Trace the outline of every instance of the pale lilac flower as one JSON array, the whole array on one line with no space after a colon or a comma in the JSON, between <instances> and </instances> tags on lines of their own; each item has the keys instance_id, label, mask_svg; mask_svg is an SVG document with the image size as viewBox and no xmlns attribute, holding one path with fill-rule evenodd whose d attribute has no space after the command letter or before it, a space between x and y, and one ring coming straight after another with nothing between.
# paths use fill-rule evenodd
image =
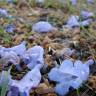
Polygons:
<instances>
[{"instance_id":1,"label":"pale lilac flower","mask_svg":"<svg viewBox=\"0 0 96 96\"><path fill-rule=\"evenodd\" d=\"M15 28L15 25L11 24L10 24L5 27L5 31L9 33L13 33Z\"/></svg>"},{"instance_id":2,"label":"pale lilac flower","mask_svg":"<svg viewBox=\"0 0 96 96\"><path fill-rule=\"evenodd\" d=\"M18 45L11 47L12 48L7 48L0 46L0 53L3 52L8 52L12 51L16 53L18 56L22 56L26 51L26 43L28 42L24 41L22 42Z\"/></svg>"},{"instance_id":3,"label":"pale lilac flower","mask_svg":"<svg viewBox=\"0 0 96 96\"><path fill-rule=\"evenodd\" d=\"M92 19L88 19L80 22L80 26L85 26L83 27L89 26L92 21Z\"/></svg>"},{"instance_id":4,"label":"pale lilac flower","mask_svg":"<svg viewBox=\"0 0 96 96\"><path fill-rule=\"evenodd\" d=\"M33 31L41 33L44 32L49 32L53 30L53 26L48 22L44 21L40 21L36 23L35 23L32 28Z\"/></svg>"},{"instance_id":5,"label":"pale lilac flower","mask_svg":"<svg viewBox=\"0 0 96 96\"><path fill-rule=\"evenodd\" d=\"M88 4L93 4L94 2L94 0L86 0Z\"/></svg>"},{"instance_id":6,"label":"pale lilac flower","mask_svg":"<svg viewBox=\"0 0 96 96\"><path fill-rule=\"evenodd\" d=\"M65 96L67 92L68 94L69 90L69 84L61 83L59 83L59 85L58 83L54 89L56 93L60 96Z\"/></svg>"},{"instance_id":7,"label":"pale lilac flower","mask_svg":"<svg viewBox=\"0 0 96 96\"><path fill-rule=\"evenodd\" d=\"M5 0L9 3L13 3L13 0Z\"/></svg>"},{"instance_id":8,"label":"pale lilac flower","mask_svg":"<svg viewBox=\"0 0 96 96\"><path fill-rule=\"evenodd\" d=\"M0 61L3 65L3 69L7 67L8 66L12 66L8 64L12 64L16 66L16 69L20 71L21 69L20 65L18 64L20 64L20 60L19 55L18 57L16 53L12 51L6 52L7 51L4 51L0 52L0 57L1 55Z\"/></svg>"},{"instance_id":9,"label":"pale lilac flower","mask_svg":"<svg viewBox=\"0 0 96 96\"><path fill-rule=\"evenodd\" d=\"M26 94L26 96L29 96L30 91L32 88L36 88L39 84L41 80L41 76L40 69L42 68L42 64L41 66L40 64L36 66L23 77L20 81L14 80L12 80L11 86L14 86L20 89L18 90L23 93L24 91Z\"/></svg>"},{"instance_id":10,"label":"pale lilac flower","mask_svg":"<svg viewBox=\"0 0 96 96\"><path fill-rule=\"evenodd\" d=\"M8 90L7 96L18 96L19 94L19 89L17 87L13 86L12 85L9 89L9 92Z\"/></svg>"},{"instance_id":11,"label":"pale lilac flower","mask_svg":"<svg viewBox=\"0 0 96 96\"><path fill-rule=\"evenodd\" d=\"M80 60L78 60L73 63L71 60L67 59L63 61L59 68L53 68L48 74L49 79L52 81L53 81L57 82L57 84L55 88L55 92L62 96L63 96L68 92L70 87L73 87L74 89L78 89L84 81L86 81L88 78L90 70L89 69L89 65L91 65L95 62L92 61L92 59L88 60L84 65Z\"/></svg>"},{"instance_id":12,"label":"pale lilac flower","mask_svg":"<svg viewBox=\"0 0 96 96\"><path fill-rule=\"evenodd\" d=\"M8 14L6 10L2 8L0 8L0 17L8 17Z\"/></svg>"},{"instance_id":13,"label":"pale lilac flower","mask_svg":"<svg viewBox=\"0 0 96 96\"><path fill-rule=\"evenodd\" d=\"M13 51L18 55L21 56L25 53L26 49L26 43L28 42L24 41L22 42L20 42L22 43L16 46L14 46L10 48L7 48L4 50Z\"/></svg>"},{"instance_id":14,"label":"pale lilac flower","mask_svg":"<svg viewBox=\"0 0 96 96\"><path fill-rule=\"evenodd\" d=\"M79 22L78 21L79 17L77 16L71 15L73 16L69 17L67 22L66 27L71 28L79 26Z\"/></svg>"},{"instance_id":15,"label":"pale lilac flower","mask_svg":"<svg viewBox=\"0 0 96 96\"><path fill-rule=\"evenodd\" d=\"M87 19L94 16L94 13L83 10L82 10L80 14L80 15L83 19Z\"/></svg>"},{"instance_id":16,"label":"pale lilac flower","mask_svg":"<svg viewBox=\"0 0 96 96\"><path fill-rule=\"evenodd\" d=\"M71 4L74 6L76 6L77 2L77 0L70 0Z\"/></svg>"},{"instance_id":17,"label":"pale lilac flower","mask_svg":"<svg viewBox=\"0 0 96 96\"><path fill-rule=\"evenodd\" d=\"M84 63L87 65L89 65L89 66L94 64L94 60L92 59L90 59Z\"/></svg>"},{"instance_id":18,"label":"pale lilac flower","mask_svg":"<svg viewBox=\"0 0 96 96\"><path fill-rule=\"evenodd\" d=\"M26 65L27 63L28 68L31 69L38 64L42 64L40 65L44 64L44 58L43 57L44 53L44 49L40 46L35 46L33 47L28 49L25 53L22 58L25 63Z\"/></svg>"},{"instance_id":19,"label":"pale lilac flower","mask_svg":"<svg viewBox=\"0 0 96 96\"><path fill-rule=\"evenodd\" d=\"M64 48L59 52L61 56L63 55L67 56L71 56L74 52L75 54L75 50L71 50L70 48Z\"/></svg>"}]
</instances>

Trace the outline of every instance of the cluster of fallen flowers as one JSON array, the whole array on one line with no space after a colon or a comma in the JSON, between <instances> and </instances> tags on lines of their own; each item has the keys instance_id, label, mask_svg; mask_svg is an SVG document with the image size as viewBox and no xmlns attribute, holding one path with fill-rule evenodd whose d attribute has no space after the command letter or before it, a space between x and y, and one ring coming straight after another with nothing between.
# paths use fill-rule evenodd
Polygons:
<instances>
[{"instance_id":1,"label":"cluster of fallen flowers","mask_svg":"<svg viewBox=\"0 0 96 96\"><path fill-rule=\"evenodd\" d=\"M43 47L42 47L38 45L32 47L27 50L26 49L26 43L25 41L18 45L11 48L6 48L1 46L0 49L0 62L2 62L4 68L10 64L16 65L15 66L18 71L22 70L21 65L20 67L20 62L21 58L22 60L27 67L27 68L31 70L20 80L14 80L11 78L11 74L9 77L10 83L9 81L9 86L18 89L18 92L17 90L9 90L8 95L6 96L12 96L13 93L14 95L14 91L17 91L16 95L17 94L20 94L20 96L29 96L30 92L30 90L36 88L40 83L42 75L40 70L47 65L44 62L44 51ZM54 91L61 96L63 96L68 92L70 87L74 87L72 88L77 89L82 85L83 82L87 80L90 72L89 66L93 64L94 62L94 60L92 59L90 59L84 63L82 61L78 60L76 60L73 64L73 61L69 59L65 59L59 66L58 62L57 64L55 64L54 68L51 69L50 72L47 73L48 75L49 80L52 81L56 82L56 86L54 87ZM66 50L63 55L71 55L76 51L74 51L70 49L66 49ZM1 78L0 83L2 83L3 74L2 76L1 74Z\"/></svg>"},{"instance_id":2,"label":"cluster of fallen flowers","mask_svg":"<svg viewBox=\"0 0 96 96\"><path fill-rule=\"evenodd\" d=\"M95 17L94 13L86 11L87 10L83 10L80 12L80 16L72 15L69 17L67 22L65 26L64 24L64 27L72 28L77 27L88 27L94 20L94 15Z\"/></svg>"},{"instance_id":3,"label":"cluster of fallen flowers","mask_svg":"<svg viewBox=\"0 0 96 96\"><path fill-rule=\"evenodd\" d=\"M27 49L26 46L26 40L19 45L9 48L7 48L0 46L0 64L2 64L2 72L0 80L0 83L1 85L4 77L5 68L13 64L18 72L22 71L22 66L20 65L21 61L22 61L25 67L30 71L25 74L20 80L16 80L12 78L11 74L9 74L9 87L7 96L12 96L14 95L19 96L17 95L24 96L29 96L31 90L33 90L39 86L42 78L42 72L40 71L44 70L44 72L46 72L48 67L44 59L45 51L44 46L37 45ZM55 82L53 91L58 94L58 95L63 96L69 92L70 87L77 89L81 86L82 86L82 83L88 79L90 72L90 68L88 67L94 63L94 60L92 59L86 60L86 62L84 62L81 60L77 59L74 61L73 61L70 59L69 59L72 54L76 54L74 48L72 51L69 47L67 48L62 48L64 49L58 52L60 53L58 53L61 57L66 56L64 57L68 56L68 58L63 58L62 61L60 61L56 58L54 59L57 59L54 65L46 74L48 75L47 80L49 80L49 82L53 81ZM68 20L64 26L65 27L66 27L69 29L76 27L80 27L84 26L85 27L90 25L90 23L94 21L94 13L88 12L90 11L83 10L82 12L81 10L80 16L75 16L73 15L68 18ZM46 21L40 21L32 25L32 31L36 32L36 34L39 33L43 36L43 33L48 35L48 33L54 32L55 28L52 25L52 24ZM4 27L5 31L9 33L14 33L15 25L13 24L8 24L8 25ZM11 18L11 17L6 10L1 8L0 11L0 17L7 18ZM70 0L72 3L72 5L76 5L76 1L78 0ZM40 3L41 3L45 0L35 0L37 1ZM54 50L50 50L49 54L53 54L51 53L55 51ZM88 2L93 3L93 0L87 0ZM58 41L63 42L64 38ZM13 0L8 0L6 1L10 2ZM34 35L32 38L30 37L33 41L34 37ZM53 33L53 38L55 34ZM57 46L59 47L59 43ZM45 44L47 41L46 39L46 41ZM47 62L48 64L48 61Z\"/></svg>"},{"instance_id":4,"label":"cluster of fallen flowers","mask_svg":"<svg viewBox=\"0 0 96 96\"><path fill-rule=\"evenodd\" d=\"M77 27L88 27L91 23L95 21L94 19L95 15L95 14L89 11L85 10L81 9L83 10L79 10L82 12L80 12L78 17L78 15L71 14L73 15L69 16L68 20L65 20L67 21L63 23L67 23L61 26L64 27L70 28ZM38 32L43 32L41 31L46 32L46 30L49 31L51 31L53 27L52 26L52 25L48 23L50 22L39 21L41 22L37 22L36 24L33 24L32 29L33 31ZM0 8L0 18L12 18L10 19L14 18L14 19L16 18L8 14L8 11L6 9ZM10 33L14 33L14 31L16 27L15 25L11 23L12 24L9 24L5 26L3 26L6 32ZM76 5L77 4L77 0L71 0L69 1L73 4L71 5ZM94 1L95 0L87 0L88 3L92 3L93 5ZM36 0L36 2L41 3L45 2L43 1L45 0ZM8 2L12 2L14 0L7 0Z\"/></svg>"}]
</instances>

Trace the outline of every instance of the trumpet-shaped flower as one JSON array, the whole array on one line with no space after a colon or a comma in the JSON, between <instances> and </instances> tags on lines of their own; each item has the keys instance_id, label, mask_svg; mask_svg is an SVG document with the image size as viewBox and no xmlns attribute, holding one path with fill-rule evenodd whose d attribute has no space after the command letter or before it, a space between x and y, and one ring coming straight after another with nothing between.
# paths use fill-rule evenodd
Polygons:
<instances>
[{"instance_id":1,"label":"trumpet-shaped flower","mask_svg":"<svg viewBox=\"0 0 96 96\"><path fill-rule=\"evenodd\" d=\"M20 89L18 90L22 93L25 93L27 95L25 96L29 96L30 91L32 88L36 88L40 82L41 78L41 75L40 70L42 67L43 66L39 64L37 65L29 72L19 81L15 80L12 80L11 86L15 86L16 87Z\"/></svg>"},{"instance_id":2,"label":"trumpet-shaped flower","mask_svg":"<svg viewBox=\"0 0 96 96\"><path fill-rule=\"evenodd\" d=\"M74 63L70 60L67 59L63 61L59 68L53 68L48 75L49 79L53 81L57 82L57 84L55 88L56 93L57 93L62 96L63 96L68 92L70 87L73 87L75 89L79 88L83 82L84 80L85 82L88 78L90 70L89 69L89 65L91 65L95 62L91 59L89 60L84 64L79 60L75 61Z\"/></svg>"}]
</instances>

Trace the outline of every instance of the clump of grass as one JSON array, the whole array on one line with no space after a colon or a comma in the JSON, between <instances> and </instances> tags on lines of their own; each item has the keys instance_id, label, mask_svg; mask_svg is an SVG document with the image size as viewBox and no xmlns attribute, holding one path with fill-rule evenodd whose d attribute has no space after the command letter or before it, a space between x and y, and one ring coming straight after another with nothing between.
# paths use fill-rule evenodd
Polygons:
<instances>
[{"instance_id":1,"label":"clump of grass","mask_svg":"<svg viewBox=\"0 0 96 96\"><path fill-rule=\"evenodd\" d=\"M28 0L29 5L32 7L36 7L36 1L34 0Z\"/></svg>"},{"instance_id":2,"label":"clump of grass","mask_svg":"<svg viewBox=\"0 0 96 96\"><path fill-rule=\"evenodd\" d=\"M13 3L16 4L17 4L19 0L13 0Z\"/></svg>"},{"instance_id":3,"label":"clump of grass","mask_svg":"<svg viewBox=\"0 0 96 96\"><path fill-rule=\"evenodd\" d=\"M64 8L66 4L69 2L67 0L66 1L62 1L62 2L58 0L45 0L44 6L45 8L49 8L50 7L55 9L61 9ZM67 1L67 2L66 1Z\"/></svg>"},{"instance_id":4,"label":"clump of grass","mask_svg":"<svg viewBox=\"0 0 96 96\"><path fill-rule=\"evenodd\" d=\"M68 10L70 14L74 14L75 10L74 8L76 7L72 6L70 2L67 3Z\"/></svg>"},{"instance_id":5,"label":"clump of grass","mask_svg":"<svg viewBox=\"0 0 96 96\"><path fill-rule=\"evenodd\" d=\"M6 33L2 27L0 27L0 37L2 40L4 44L9 44L10 46L11 42L11 37L9 33L8 35L7 31Z\"/></svg>"}]
</instances>

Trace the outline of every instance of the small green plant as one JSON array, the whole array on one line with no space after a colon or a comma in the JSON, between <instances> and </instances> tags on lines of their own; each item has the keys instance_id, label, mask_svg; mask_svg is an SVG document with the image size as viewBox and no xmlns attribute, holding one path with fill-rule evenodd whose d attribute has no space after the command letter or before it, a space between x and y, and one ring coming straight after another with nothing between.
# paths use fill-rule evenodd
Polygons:
<instances>
[{"instance_id":1,"label":"small green plant","mask_svg":"<svg viewBox=\"0 0 96 96\"><path fill-rule=\"evenodd\" d=\"M75 91L77 91L77 96L80 96L80 92L79 88Z\"/></svg>"},{"instance_id":2,"label":"small green plant","mask_svg":"<svg viewBox=\"0 0 96 96\"><path fill-rule=\"evenodd\" d=\"M3 41L4 44L10 44L11 42L11 38L10 34L6 33L2 27L0 27L0 37Z\"/></svg>"},{"instance_id":3,"label":"small green plant","mask_svg":"<svg viewBox=\"0 0 96 96\"><path fill-rule=\"evenodd\" d=\"M7 35L4 35L3 42L6 44L10 44L11 42L11 38L9 34L5 34Z\"/></svg>"},{"instance_id":4,"label":"small green plant","mask_svg":"<svg viewBox=\"0 0 96 96\"><path fill-rule=\"evenodd\" d=\"M6 96L6 93L8 88L9 76L9 71L1 71L3 72L0 78L2 78L0 82L1 82L0 87L0 96Z\"/></svg>"},{"instance_id":5,"label":"small green plant","mask_svg":"<svg viewBox=\"0 0 96 96\"><path fill-rule=\"evenodd\" d=\"M71 13L69 14L73 14L75 10L74 9L74 8L70 3L69 1L67 4L69 12Z\"/></svg>"},{"instance_id":6,"label":"small green plant","mask_svg":"<svg viewBox=\"0 0 96 96\"><path fill-rule=\"evenodd\" d=\"M19 0L13 0L13 3L16 4L17 4Z\"/></svg>"},{"instance_id":7,"label":"small green plant","mask_svg":"<svg viewBox=\"0 0 96 96\"><path fill-rule=\"evenodd\" d=\"M30 6L35 7L36 5L36 1L34 0L28 0L28 2Z\"/></svg>"},{"instance_id":8,"label":"small green plant","mask_svg":"<svg viewBox=\"0 0 96 96\"><path fill-rule=\"evenodd\" d=\"M4 30L1 26L0 28L0 36L1 38L4 34Z\"/></svg>"}]
</instances>

